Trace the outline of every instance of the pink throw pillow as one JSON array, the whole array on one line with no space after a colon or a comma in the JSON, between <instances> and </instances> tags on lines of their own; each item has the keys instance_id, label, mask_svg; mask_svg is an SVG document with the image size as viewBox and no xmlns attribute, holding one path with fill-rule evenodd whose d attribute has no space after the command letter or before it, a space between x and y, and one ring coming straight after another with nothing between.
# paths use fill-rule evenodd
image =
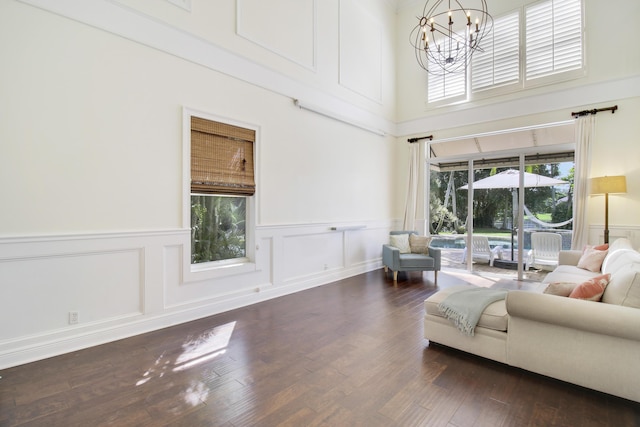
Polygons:
<instances>
[{"instance_id":1,"label":"pink throw pillow","mask_svg":"<svg viewBox=\"0 0 640 427\"><path fill-rule=\"evenodd\" d=\"M611 274L607 274L595 277L579 285L569 294L569 298L573 298L594 301L600 301L605 289L609 282Z\"/></svg>"},{"instance_id":2,"label":"pink throw pillow","mask_svg":"<svg viewBox=\"0 0 640 427\"><path fill-rule=\"evenodd\" d=\"M586 269L592 272L598 272L601 270L602 264L607 254L607 250L598 250L591 246L587 246L584 251L577 265L579 268Z\"/></svg>"}]
</instances>

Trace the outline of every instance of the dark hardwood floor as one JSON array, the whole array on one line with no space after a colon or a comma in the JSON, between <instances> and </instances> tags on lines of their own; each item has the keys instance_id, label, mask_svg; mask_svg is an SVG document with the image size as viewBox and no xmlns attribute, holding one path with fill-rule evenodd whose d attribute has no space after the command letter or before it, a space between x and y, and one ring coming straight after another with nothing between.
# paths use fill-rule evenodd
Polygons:
<instances>
[{"instance_id":1,"label":"dark hardwood floor","mask_svg":"<svg viewBox=\"0 0 640 427\"><path fill-rule=\"evenodd\" d=\"M397 287L379 270L316 288L174 327L45 360L0 371L0 426L165 426L449 426L640 426L640 404L631 402L516 369L426 342L422 337L423 300L438 289L432 283L433 273L401 275ZM463 276L445 273L439 275L440 288L460 283Z\"/></svg>"}]
</instances>

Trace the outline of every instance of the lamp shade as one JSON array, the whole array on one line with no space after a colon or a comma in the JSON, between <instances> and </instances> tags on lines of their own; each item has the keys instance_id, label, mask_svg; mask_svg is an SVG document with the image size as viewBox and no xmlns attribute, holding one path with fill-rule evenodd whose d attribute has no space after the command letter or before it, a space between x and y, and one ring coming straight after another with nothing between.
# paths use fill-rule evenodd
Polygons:
<instances>
[{"instance_id":1,"label":"lamp shade","mask_svg":"<svg viewBox=\"0 0 640 427\"><path fill-rule=\"evenodd\" d=\"M603 177L597 177L591 179L591 194L601 194L622 193L626 193L626 176L605 176Z\"/></svg>"}]
</instances>

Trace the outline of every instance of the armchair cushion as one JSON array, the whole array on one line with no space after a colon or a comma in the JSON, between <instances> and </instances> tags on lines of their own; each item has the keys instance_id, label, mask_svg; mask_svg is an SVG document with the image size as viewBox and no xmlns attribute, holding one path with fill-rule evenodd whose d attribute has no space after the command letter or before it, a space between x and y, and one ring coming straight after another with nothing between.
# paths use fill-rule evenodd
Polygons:
<instances>
[{"instance_id":1,"label":"armchair cushion","mask_svg":"<svg viewBox=\"0 0 640 427\"><path fill-rule=\"evenodd\" d=\"M434 258L429 257L422 254L416 254L410 253L408 254L404 254L400 257L399 262L399 270L402 270L404 268L418 268L433 269L435 266L435 262Z\"/></svg>"},{"instance_id":2,"label":"armchair cushion","mask_svg":"<svg viewBox=\"0 0 640 427\"><path fill-rule=\"evenodd\" d=\"M395 247L399 249L400 253L404 254L406 253L410 253L411 249L409 241L409 234L398 234L394 235L390 235L390 245Z\"/></svg>"},{"instance_id":3,"label":"armchair cushion","mask_svg":"<svg viewBox=\"0 0 640 427\"><path fill-rule=\"evenodd\" d=\"M420 236L413 234L409 234L409 241L411 253L420 254L429 254L429 244L432 238L425 236Z\"/></svg>"}]
</instances>

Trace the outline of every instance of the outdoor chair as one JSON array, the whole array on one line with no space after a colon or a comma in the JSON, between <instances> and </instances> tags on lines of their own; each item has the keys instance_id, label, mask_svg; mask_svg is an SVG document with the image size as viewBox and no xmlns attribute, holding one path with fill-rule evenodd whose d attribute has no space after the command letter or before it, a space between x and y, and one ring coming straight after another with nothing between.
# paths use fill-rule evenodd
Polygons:
<instances>
[{"instance_id":1,"label":"outdoor chair","mask_svg":"<svg viewBox=\"0 0 640 427\"><path fill-rule=\"evenodd\" d=\"M525 269L528 271L531 266L545 266L551 269L555 268L558 264L559 253L562 248L562 237L560 234L549 232L535 232L531 234L531 249L528 254L526 262Z\"/></svg>"},{"instance_id":2,"label":"outdoor chair","mask_svg":"<svg viewBox=\"0 0 640 427\"><path fill-rule=\"evenodd\" d=\"M472 238L472 260L480 260L487 261L492 267L495 259L501 259L502 255L501 251L501 247L496 247L492 249L489 244L488 236L474 235ZM467 259L468 249L464 247L462 263L465 263Z\"/></svg>"}]
</instances>

